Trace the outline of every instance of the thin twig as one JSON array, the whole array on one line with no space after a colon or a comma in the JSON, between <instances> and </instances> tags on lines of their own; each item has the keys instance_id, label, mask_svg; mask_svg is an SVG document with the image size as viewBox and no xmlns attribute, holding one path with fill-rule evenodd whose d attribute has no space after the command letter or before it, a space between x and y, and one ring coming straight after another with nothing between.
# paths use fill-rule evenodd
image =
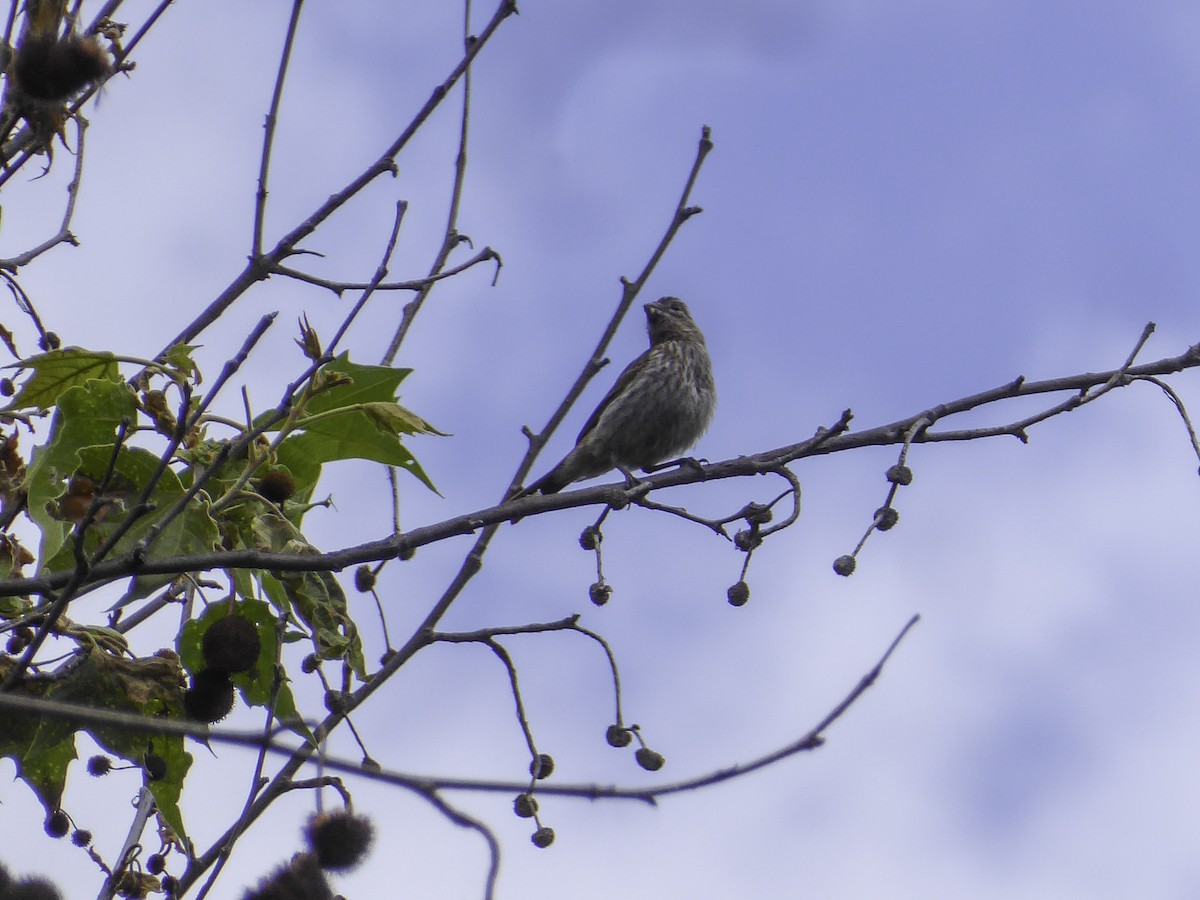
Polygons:
<instances>
[{"instance_id":1,"label":"thin twig","mask_svg":"<svg viewBox=\"0 0 1200 900\"><path fill-rule=\"evenodd\" d=\"M189 418L186 410L177 418L177 429L172 438L172 444L164 454L156 475L161 476L164 464L169 461L174 451L228 381L243 365L266 332L273 324L277 314L271 313L261 317L244 341L237 354L226 362L219 376ZM209 466L195 476L190 486L176 501L148 530L139 543L135 553L136 557L144 557L162 533L191 503L197 494L205 488L210 480L233 452L247 446L268 426L264 423L257 429L252 429L222 448ZM151 485L142 491L147 499Z\"/></svg>"},{"instance_id":2,"label":"thin twig","mask_svg":"<svg viewBox=\"0 0 1200 900\"><path fill-rule=\"evenodd\" d=\"M1172 403L1184 423L1194 453L1200 459L1200 441L1197 436L1196 430L1182 400L1176 391L1167 383L1156 377L1147 376L1142 379L1159 387Z\"/></svg>"},{"instance_id":3,"label":"thin twig","mask_svg":"<svg viewBox=\"0 0 1200 900\"><path fill-rule=\"evenodd\" d=\"M124 45L118 64L124 62L130 55L172 3L174 0L162 0L146 19L138 30ZM90 29L94 31L102 19L111 17L119 5L120 0L111 0L111 2L102 9L93 20Z\"/></svg>"},{"instance_id":4,"label":"thin twig","mask_svg":"<svg viewBox=\"0 0 1200 900\"><path fill-rule=\"evenodd\" d=\"M684 223L693 216L701 212L701 208L689 205L691 195L705 159L713 147L710 128L704 125L694 161L668 227L639 275L632 282L622 276L622 295L616 309L582 371L541 430L535 434L527 428L523 430L530 444L505 495L509 495L523 483L539 453L560 425L594 376L606 364L605 353L632 304Z\"/></svg>"},{"instance_id":5,"label":"thin twig","mask_svg":"<svg viewBox=\"0 0 1200 900\"><path fill-rule=\"evenodd\" d=\"M459 127L459 140L455 163L455 175L451 191L449 208L441 246L429 271L429 281L403 309L400 323L381 359L381 365L392 365L411 326L437 282L433 279L445 266L451 253L464 240L458 231L458 217L465 180L471 104L471 88L472 70L469 65L462 75L462 102ZM470 0L464 3L463 37L465 46L468 50L475 40L470 31L471 7Z\"/></svg>"},{"instance_id":6,"label":"thin twig","mask_svg":"<svg viewBox=\"0 0 1200 900\"><path fill-rule=\"evenodd\" d=\"M326 348L326 354L332 355L352 323L375 292L378 286L386 277L389 265L397 243L402 222L409 204L402 200L397 202L393 224L380 262L372 279L365 287L359 299L346 316Z\"/></svg>"},{"instance_id":7,"label":"thin twig","mask_svg":"<svg viewBox=\"0 0 1200 900\"><path fill-rule=\"evenodd\" d=\"M268 188L269 167L284 84L294 45L303 0L294 0L273 90L270 106L264 124L264 133L255 203L251 253L252 259L262 254L262 244Z\"/></svg>"},{"instance_id":8,"label":"thin twig","mask_svg":"<svg viewBox=\"0 0 1200 900\"><path fill-rule=\"evenodd\" d=\"M297 252L300 244L349 201L380 176L394 171L396 158L431 115L506 19L517 11L514 0L501 0L491 20L442 83L436 86L425 103L397 138L364 170L331 195L306 218L281 238L272 249L250 260L245 268L213 301L168 344L189 343L210 326L251 286L275 273L278 265Z\"/></svg>"},{"instance_id":9,"label":"thin twig","mask_svg":"<svg viewBox=\"0 0 1200 900\"><path fill-rule=\"evenodd\" d=\"M484 262L491 261L496 262L496 271L493 276L492 285L496 283L502 263L501 255L489 246L486 246L467 261L440 271L436 274L417 279L394 282L383 282L375 286L376 291L408 291L417 292L425 289L432 283L448 279ZM348 291L360 291L366 288L370 282L360 282L340 281L323 278L280 264L275 269L275 273L328 290L339 296Z\"/></svg>"},{"instance_id":10,"label":"thin twig","mask_svg":"<svg viewBox=\"0 0 1200 900\"><path fill-rule=\"evenodd\" d=\"M537 760L538 753L525 709L520 690L517 670L511 656L503 646L493 638L488 638L482 642L500 659L506 670L510 685L510 689L514 700L518 722L521 728L532 759Z\"/></svg>"},{"instance_id":11,"label":"thin twig","mask_svg":"<svg viewBox=\"0 0 1200 900\"><path fill-rule=\"evenodd\" d=\"M156 808L153 793L144 785L139 791L137 809L124 843L111 873L107 876L98 896L98 900L106 900L115 894L123 874L127 869L132 853L139 844L147 823Z\"/></svg>"},{"instance_id":12,"label":"thin twig","mask_svg":"<svg viewBox=\"0 0 1200 900\"><path fill-rule=\"evenodd\" d=\"M500 846L495 834L482 822L450 805L435 792L421 792L424 797L448 819L459 826L475 831L482 836L488 845L489 855L489 866L485 881L484 900L493 900L500 862Z\"/></svg>"},{"instance_id":13,"label":"thin twig","mask_svg":"<svg viewBox=\"0 0 1200 900\"><path fill-rule=\"evenodd\" d=\"M255 801L249 823L282 793L302 764L311 758L311 746L280 744L276 736L284 731L281 726L274 727L266 741L261 730L215 729L200 723L133 714L9 693L0 693L0 710L146 733L194 736L208 741L258 748L289 757L286 765ZM539 782L538 794L589 799L623 799L654 803L657 797L698 789L735 778L823 744L822 735L873 685L905 636L920 620L915 614L897 635L875 665L861 677L853 689L805 734L783 747L741 765L722 769L689 779L661 785L626 789L613 786ZM326 770L338 771L430 795L447 790L514 794L528 790L528 782L435 777L363 767L361 761L325 756L321 762ZM192 880L216 860L217 849L225 845L228 832L189 871Z\"/></svg>"},{"instance_id":14,"label":"thin twig","mask_svg":"<svg viewBox=\"0 0 1200 900\"><path fill-rule=\"evenodd\" d=\"M0 268L16 273L18 269L59 244L66 243L74 246L78 245L77 239L71 231L71 224L82 179L85 133L88 123L81 115L77 114L74 118L76 126L76 144L74 173L66 188L67 200L63 218L58 232L38 245L11 258L0 260Z\"/></svg>"},{"instance_id":15,"label":"thin twig","mask_svg":"<svg viewBox=\"0 0 1200 900\"><path fill-rule=\"evenodd\" d=\"M919 615L913 615L893 640L882 656L869 672L862 677L852 691L805 735L785 746L746 763L737 765L706 775L656 787L646 793L657 799L672 794L697 790L739 777L773 764L798 753L819 748L824 742L823 733L847 711L877 680L883 668L904 638L919 621Z\"/></svg>"}]
</instances>

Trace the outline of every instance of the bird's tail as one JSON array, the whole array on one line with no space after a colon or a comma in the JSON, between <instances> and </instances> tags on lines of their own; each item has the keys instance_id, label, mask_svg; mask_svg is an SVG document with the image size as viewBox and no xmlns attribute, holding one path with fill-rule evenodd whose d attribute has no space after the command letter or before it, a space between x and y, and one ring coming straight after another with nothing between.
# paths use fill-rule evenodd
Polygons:
<instances>
[{"instance_id":1,"label":"bird's tail","mask_svg":"<svg viewBox=\"0 0 1200 900\"><path fill-rule=\"evenodd\" d=\"M571 482L571 478L563 473L564 467L560 464L543 476L513 495L512 499L519 499L536 493L551 494L559 492Z\"/></svg>"}]
</instances>

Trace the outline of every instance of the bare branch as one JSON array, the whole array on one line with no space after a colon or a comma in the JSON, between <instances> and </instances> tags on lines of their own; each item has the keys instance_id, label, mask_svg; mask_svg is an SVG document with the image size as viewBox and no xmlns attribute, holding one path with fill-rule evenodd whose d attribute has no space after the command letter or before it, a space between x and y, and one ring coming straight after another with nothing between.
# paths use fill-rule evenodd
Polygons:
<instances>
[{"instance_id":1,"label":"bare branch","mask_svg":"<svg viewBox=\"0 0 1200 900\"><path fill-rule=\"evenodd\" d=\"M613 315L579 376L541 430L536 433L525 427L529 446L506 493L510 495L523 483L538 455L549 439L561 424L592 378L607 362L604 356L618 328L637 296L684 223L693 216L701 212L701 208L689 205L691 195L706 157L713 148L710 128L704 125L695 158L669 225L642 271L632 282L622 276L622 296Z\"/></svg>"},{"instance_id":2,"label":"bare branch","mask_svg":"<svg viewBox=\"0 0 1200 900\"><path fill-rule=\"evenodd\" d=\"M632 489L623 481L549 495L532 495L454 517L371 542L324 553L290 554L240 550L157 558L128 555L92 566L88 583L100 583L135 574L180 574L215 569L267 569L290 572L339 571L355 565L392 559L425 545L480 532L464 566L432 613L429 627L442 617L445 608L477 570L483 551L498 525L510 519L599 504L621 509L645 491L775 472L779 467L795 460L868 446L903 444L914 423L924 419L938 419L1013 397L1065 391L1082 391L1106 385L1116 375L1121 375L1113 387L1140 382L1148 376L1169 374L1200 365L1200 345L1193 345L1183 354L1132 368L1031 382L1018 381L928 410L900 421L862 431L834 434L826 428L810 439L771 450L692 468L686 467L648 477ZM0 580L0 597L51 593L69 583L69 574L51 573L32 577ZM920 433L913 443L975 439L992 435L992 428L968 432Z\"/></svg>"},{"instance_id":3,"label":"bare branch","mask_svg":"<svg viewBox=\"0 0 1200 900\"><path fill-rule=\"evenodd\" d=\"M74 117L76 128L75 171L66 189L67 199L63 218L59 230L56 234L34 247L13 257L0 260L0 269L4 269L15 273L20 268L61 243L66 243L76 247L78 243L70 228L81 183L84 155L84 139L88 121L77 113Z\"/></svg>"},{"instance_id":4,"label":"bare branch","mask_svg":"<svg viewBox=\"0 0 1200 900\"><path fill-rule=\"evenodd\" d=\"M303 0L293 0L292 10L290 15L268 112L264 124L264 133L254 211L254 217L251 246L251 259L262 256L262 246L268 190L268 175L276 128L286 75L293 51Z\"/></svg>"},{"instance_id":5,"label":"bare branch","mask_svg":"<svg viewBox=\"0 0 1200 900\"><path fill-rule=\"evenodd\" d=\"M381 175L392 172L397 157L490 40L504 20L517 11L514 0L500 0L491 20L475 41L470 43L461 59L442 83L436 86L425 103L401 133L374 162L329 197L305 219L279 240L271 250L250 259L243 271L190 323L168 344L188 343L209 327L247 290L256 283L278 272L278 267L284 260L298 252L299 245L345 204Z\"/></svg>"},{"instance_id":6,"label":"bare branch","mask_svg":"<svg viewBox=\"0 0 1200 900\"><path fill-rule=\"evenodd\" d=\"M450 278L484 262L491 261L496 262L496 271L493 276L492 285L496 283L502 263L500 255L492 248L486 246L467 261L424 278L395 282L382 282L375 286L375 291L422 291L432 283ZM306 283L326 289L340 296L347 291L360 291L366 289L370 282L337 281L318 277L298 270L286 265L281 265L275 268L276 273Z\"/></svg>"},{"instance_id":7,"label":"bare branch","mask_svg":"<svg viewBox=\"0 0 1200 900\"><path fill-rule=\"evenodd\" d=\"M213 729L204 724L139 715L36 698L10 693L0 693L0 710L71 720L79 723L117 727L136 732L191 736L214 742L258 748L289 757L288 763L256 800L248 817L238 820L243 826L258 816L274 796L285 792L284 784L291 783L291 776L309 757L310 747L281 744L275 736L280 731ZM860 678L855 687L816 724L803 735L783 747L745 763L689 779L644 788L628 789L600 785L538 783L538 793L587 799L626 799L653 803L657 798L721 783L765 767L803 751L815 749L824 743L823 734L873 685L905 636L920 620L915 614L904 626L874 666ZM518 793L528 789L527 782L462 779L425 776L363 767L361 762L325 757L319 761L325 769L344 772L433 796L436 792L450 790L495 793ZM229 832L196 864L198 872L206 869L228 837Z\"/></svg>"},{"instance_id":8,"label":"bare branch","mask_svg":"<svg viewBox=\"0 0 1200 900\"><path fill-rule=\"evenodd\" d=\"M459 141L455 165L455 175L452 188L448 213L441 246L430 269L428 282L409 303L404 306L400 323L381 359L381 364L389 366L393 363L413 321L428 298L436 282L435 276L443 270L451 253L464 240L458 231L458 217L466 171L468 138L471 107L471 83L472 71L469 65L463 73L463 83ZM469 1L464 4L463 36L465 49L469 50L476 39L470 33L471 5Z\"/></svg>"}]
</instances>

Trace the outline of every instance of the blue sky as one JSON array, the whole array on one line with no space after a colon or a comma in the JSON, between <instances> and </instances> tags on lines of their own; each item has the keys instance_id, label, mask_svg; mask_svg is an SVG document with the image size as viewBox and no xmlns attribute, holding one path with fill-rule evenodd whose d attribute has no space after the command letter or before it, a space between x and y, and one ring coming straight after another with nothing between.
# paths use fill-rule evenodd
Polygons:
<instances>
[{"instance_id":1,"label":"blue sky","mask_svg":"<svg viewBox=\"0 0 1200 900\"><path fill-rule=\"evenodd\" d=\"M618 276L635 276L664 229L706 124L716 144L692 199L705 211L686 225L642 297L683 296L709 339L721 395L716 420L696 452L714 461L803 439L850 407L865 429L1022 376L1041 378L1118 367L1150 319L1160 327L1141 359L1175 356L1199 338L1200 14L1190 3L972 2L525 3L476 65L471 155L460 229L505 258L498 286L481 269L439 289L402 352L406 402L453 437L412 443L443 496L405 484L402 523L416 527L495 502L524 450L520 425L540 426L581 367L619 296ZM1011 439L913 448L897 529L871 538L852 579L835 577L830 562L851 549L884 497L892 449L800 463L805 515L755 554L746 608L724 603L742 556L708 532L638 510L609 517L604 548L614 601L601 610L586 602L595 563L576 545L584 511L541 516L502 533L444 625L455 630L556 619L575 612L612 642L621 664L628 713L669 763L654 777L602 743L609 712L601 654L568 635L512 639L535 732L565 780L638 785L687 777L751 758L802 735L856 684L913 612L923 616L876 686L828 733L824 749L724 786L664 801L659 808L548 799L541 808L559 840L538 852L504 797L455 798L498 830L504 850L498 897L1043 898L1195 897L1200 891L1194 843L1200 794L1193 685L1200 679L1194 526L1197 462L1171 405L1142 385L1034 429L1028 446ZM23 271L23 283L64 341L151 355L243 266L259 145L287 4L211 2L172 7L140 53L136 73L111 84L92 111L75 249L61 248ZM386 146L456 59L460 12L444 2L325 4L309 0L282 114L268 226L280 234ZM526 766L502 670L478 647L424 652L357 720L376 759L399 770L512 779ZM312 271L363 279L375 268L397 199L411 202L392 273L421 275L442 233L457 114L448 104L384 179L309 243ZM338 889L349 896L479 897L487 858L482 843L404 793L359 783L354 799L378 819L377 853ZM298 361L290 325L303 311L328 334L349 301L276 278L256 289L202 340L210 379L262 312L281 309L279 323L246 370L257 403L270 404ZM376 470L348 464L329 476L338 509L311 520L314 540L327 549L377 537L389 527ZM393 634L418 620L452 575L467 545L453 542L386 571L383 583ZM50 178L8 187L0 244L8 256L52 229L69 166L62 152ZM308 799L295 796L249 834L223 876L228 897L293 851ZM250 757L228 748L196 765L237 785L186 808L200 846L239 808ZM755 480L708 485L672 499L710 515L773 496L777 485ZM358 360L377 360L403 300L383 298L350 334ZM92 885L85 859L37 834L20 839L26 857ZM599 375L536 469L561 456L617 368ZM645 346L641 321L631 315L610 351L618 367ZM964 426L1010 422L1035 408L1024 404L972 416ZM31 803L17 784L1 797L13 822ZM120 810L129 784L87 785ZM137 23L149 4L127 3L118 17ZM1174 383L1195 404L1194 376ZM355 755L345 735L332 752Z\"/></svg>"}]
</instances>

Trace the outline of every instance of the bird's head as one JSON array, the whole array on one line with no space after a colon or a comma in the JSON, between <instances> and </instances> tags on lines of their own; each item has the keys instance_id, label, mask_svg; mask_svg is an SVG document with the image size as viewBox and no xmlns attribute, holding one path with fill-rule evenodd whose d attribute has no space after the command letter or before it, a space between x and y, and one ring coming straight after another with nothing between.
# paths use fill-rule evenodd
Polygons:
<instances>
[{"instance_id":1,"label":"bird's head","mask_svg":"<svg viewBox=\"0 0 1200 900\"><path fill-rule=\"evenodd\" d=\"M685 303L680 299L673 297L663 297L656 301L644 305L651 346L667 341L676 340L704 342L703 336L693 320Z\"/></svg>"}]
</instances>

